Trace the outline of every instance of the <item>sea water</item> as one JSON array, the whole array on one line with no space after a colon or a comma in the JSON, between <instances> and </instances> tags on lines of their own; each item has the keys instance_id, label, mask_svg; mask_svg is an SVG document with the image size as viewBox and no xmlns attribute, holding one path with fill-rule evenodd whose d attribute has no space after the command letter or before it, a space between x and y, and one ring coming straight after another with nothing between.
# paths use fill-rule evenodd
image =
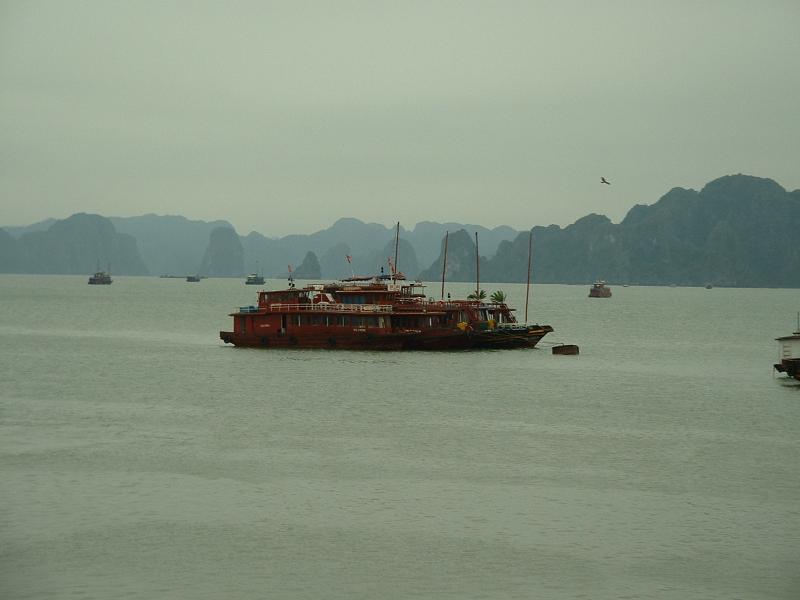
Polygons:
<instances>
[{"instance_id":1,"label":"sea water","mask_svg":"<svg viewBox=\"0 0 800 600\"><path fill-rule=\"evenodd\" d=\"M532 288L529 319L555 327L545 341L579 344L580 356L553 356L549 349L453 352L372 352L240 349L222 344L217 332L231 327L230 310L255 302L255 288L235 279L210 279L192 284L176 279L117 277L111 286L88 286L85 277L3 275L0 288L0 598L460 598L800 598L800 388L771 374L778 351L774 338L791 333L800 303L799 290L614 287L611 299L588 299L588 286L537 285ZM485 283L487 291L504 290L523 318L525 286ZM450 284L446 289L456 298L470 292L470 284Z\"/></svg>"}]
</instances>

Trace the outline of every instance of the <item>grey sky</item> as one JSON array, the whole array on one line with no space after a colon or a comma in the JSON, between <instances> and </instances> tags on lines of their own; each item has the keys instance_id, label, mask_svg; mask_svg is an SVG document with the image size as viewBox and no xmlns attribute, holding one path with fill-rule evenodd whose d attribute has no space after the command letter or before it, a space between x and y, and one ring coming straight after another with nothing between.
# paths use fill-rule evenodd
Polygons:
<instances>
[{"instance_id":1,"label":"grey sky","mask_svg":"<svg viewBox=\"0 0 800 600\"><path fill-rule=\"evenodd\" d=\"M788 189L800 188L800 1L649 2L318 2L0 1L0 224L24 224L81 211L123 216L154 212L203 219L228 218L242 234L254 229L269 235L312 232L345 215L388 224L400 219L408 228L422 220L474 222L489 226L565 225L590 212L604 213L617 222L634 203L652 203L673 186L698 188L717 176L739 172L772 178ZM613 186L599 184L602 174Z\"/></svg>"}]
</instances>

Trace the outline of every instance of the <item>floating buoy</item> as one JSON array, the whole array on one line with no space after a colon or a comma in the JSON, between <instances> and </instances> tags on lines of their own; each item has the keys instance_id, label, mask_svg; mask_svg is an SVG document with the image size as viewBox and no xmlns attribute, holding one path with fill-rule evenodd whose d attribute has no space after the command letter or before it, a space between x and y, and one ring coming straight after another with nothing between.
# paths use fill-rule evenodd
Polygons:
<instances>
[{"instance_id":1,"label":"floating buoy","mask_svg":"<svg viewBox=\"0 0 800 600\"><path fill-rule=\"evenodd\" d=\"M579 355L579 348L577 345L569 344L560 344L562 345L552 346L552 354L565 355Z\"/></svg>"}]
</instances>

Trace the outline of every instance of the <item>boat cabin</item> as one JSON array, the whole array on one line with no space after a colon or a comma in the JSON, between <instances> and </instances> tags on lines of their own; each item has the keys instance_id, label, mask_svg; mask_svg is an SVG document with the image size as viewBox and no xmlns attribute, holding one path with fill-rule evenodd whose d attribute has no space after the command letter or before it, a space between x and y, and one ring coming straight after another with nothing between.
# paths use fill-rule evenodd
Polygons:
<instances>
[{"instance_id":1,"label":"boat cabin","mask_svg":"<svg viewBox=\"0 0 800 600\"><path fill-rule=\"evenodd\" d=\"M779 343L779 360L800 359L800 331L793 333L793 335L776 338Z\"/></svg>"}]
</instances>

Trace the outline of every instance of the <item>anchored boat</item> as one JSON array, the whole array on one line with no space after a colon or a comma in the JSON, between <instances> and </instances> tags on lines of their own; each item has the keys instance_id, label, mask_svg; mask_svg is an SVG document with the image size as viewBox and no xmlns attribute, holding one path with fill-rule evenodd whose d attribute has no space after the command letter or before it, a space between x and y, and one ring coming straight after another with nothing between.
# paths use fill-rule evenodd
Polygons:
<instances>
[{"instance_id":1,"label":"anchored boat","mask_svg":"<svg viewBox=\"0 0 800 600\"><path fill-rule=\"evenodd\" d=\"M775 338L779 343L779 362L773 365L774 369L780 373L786 373L788 377L793 378L800 381L800 313L798 313L798 321L797 328L792 335Z\"/></svg>"},{"instance_id":2,"label":"anchored boat","mask_svg":"<svg viewBox=\"0 0 800 600\"><path fill-rule=\"evenodd\" d=\"M424 286L421 282L407 283L401 279L401 273L389 277L353 277L338 282L295 288L291 281L287 289L258 292L258 304L239 308L230 314L233 319L233 330L220 332L220 338L225 342L240 346L400 350L419 349L435 350L534 347L545 335L554 330L548 325L517 323L512 309L504 302L486 302L482 300L436 300L425 297Z\"/></svg>"},{"instance_id":3,"label":"anchored boat","mask_svg":"<svg viewBox=\"0 0 800 600\"><path fill-rule=\"evenodd\" d=\"M259 292L257 305L241 307L229 314L233 319L233 331L220 331L222 341L239 346L397 350L444 350L486 348L532 348L548 333L554 331L550 325L518 323L502 292L495 292L489 302L485 301L485 292L480 289L478 242L476 231L476 290L467 299L459 300L444 297L448 233L444 239L441 301L426 296L422 282L409 283L397 267L400 226L397 222L394 261L388 260L390 272L368 277L353 276L333 283L309 285L301 289L295 287L290 264L288 288L280 290ZM525 318L527 322L532 233L529 247Z\"/></svg>"},{"instance_id":4,"label":"anchored boat","mask_svg":"<svg viewBox=\"0 0 800 600\"><path fill-rule=\"evenodd\" d=\"M113 281L110 274L110 263L108 267L108 271L104 271L100 269L99 261L98 260L97 271L93 275L89 277L88 282L89 285L110 285Z\"/></svg>"},{"instance_id":5,"label":"anchored boat","mask_svg":"<svg viewBox=\"0 0 800 600\"><path fill-rule=\"evenodd\" d=\"M256 271L250 274L246 277L245 284L248 285L262 285L266 282L263 276L263 272L260 271L257 265ZM258 261L256 264L258 265Z\"/></svg>"},{"instance_id":6,"label":"anchored boat","mask_svg":"<svg viewBox=\"0 0 800 600\"><path fill-rule=\"evenodd\" d=\"M94 285L110 285L113 281L109 273L103 271L99 271L90 276L87 284Z\"/></svg>"},{"instance_id":7,"label":"anchored boat","mask_svg":"<svg viewBox=\"0 0 800 600\"><path fill-rule=\"evenodd\" d=\"M612 296L611 289L606 285L605 281L598 281L592 285L589 293L589 297L596 298L607 298Z\"/></svg>"}]
</instances>

